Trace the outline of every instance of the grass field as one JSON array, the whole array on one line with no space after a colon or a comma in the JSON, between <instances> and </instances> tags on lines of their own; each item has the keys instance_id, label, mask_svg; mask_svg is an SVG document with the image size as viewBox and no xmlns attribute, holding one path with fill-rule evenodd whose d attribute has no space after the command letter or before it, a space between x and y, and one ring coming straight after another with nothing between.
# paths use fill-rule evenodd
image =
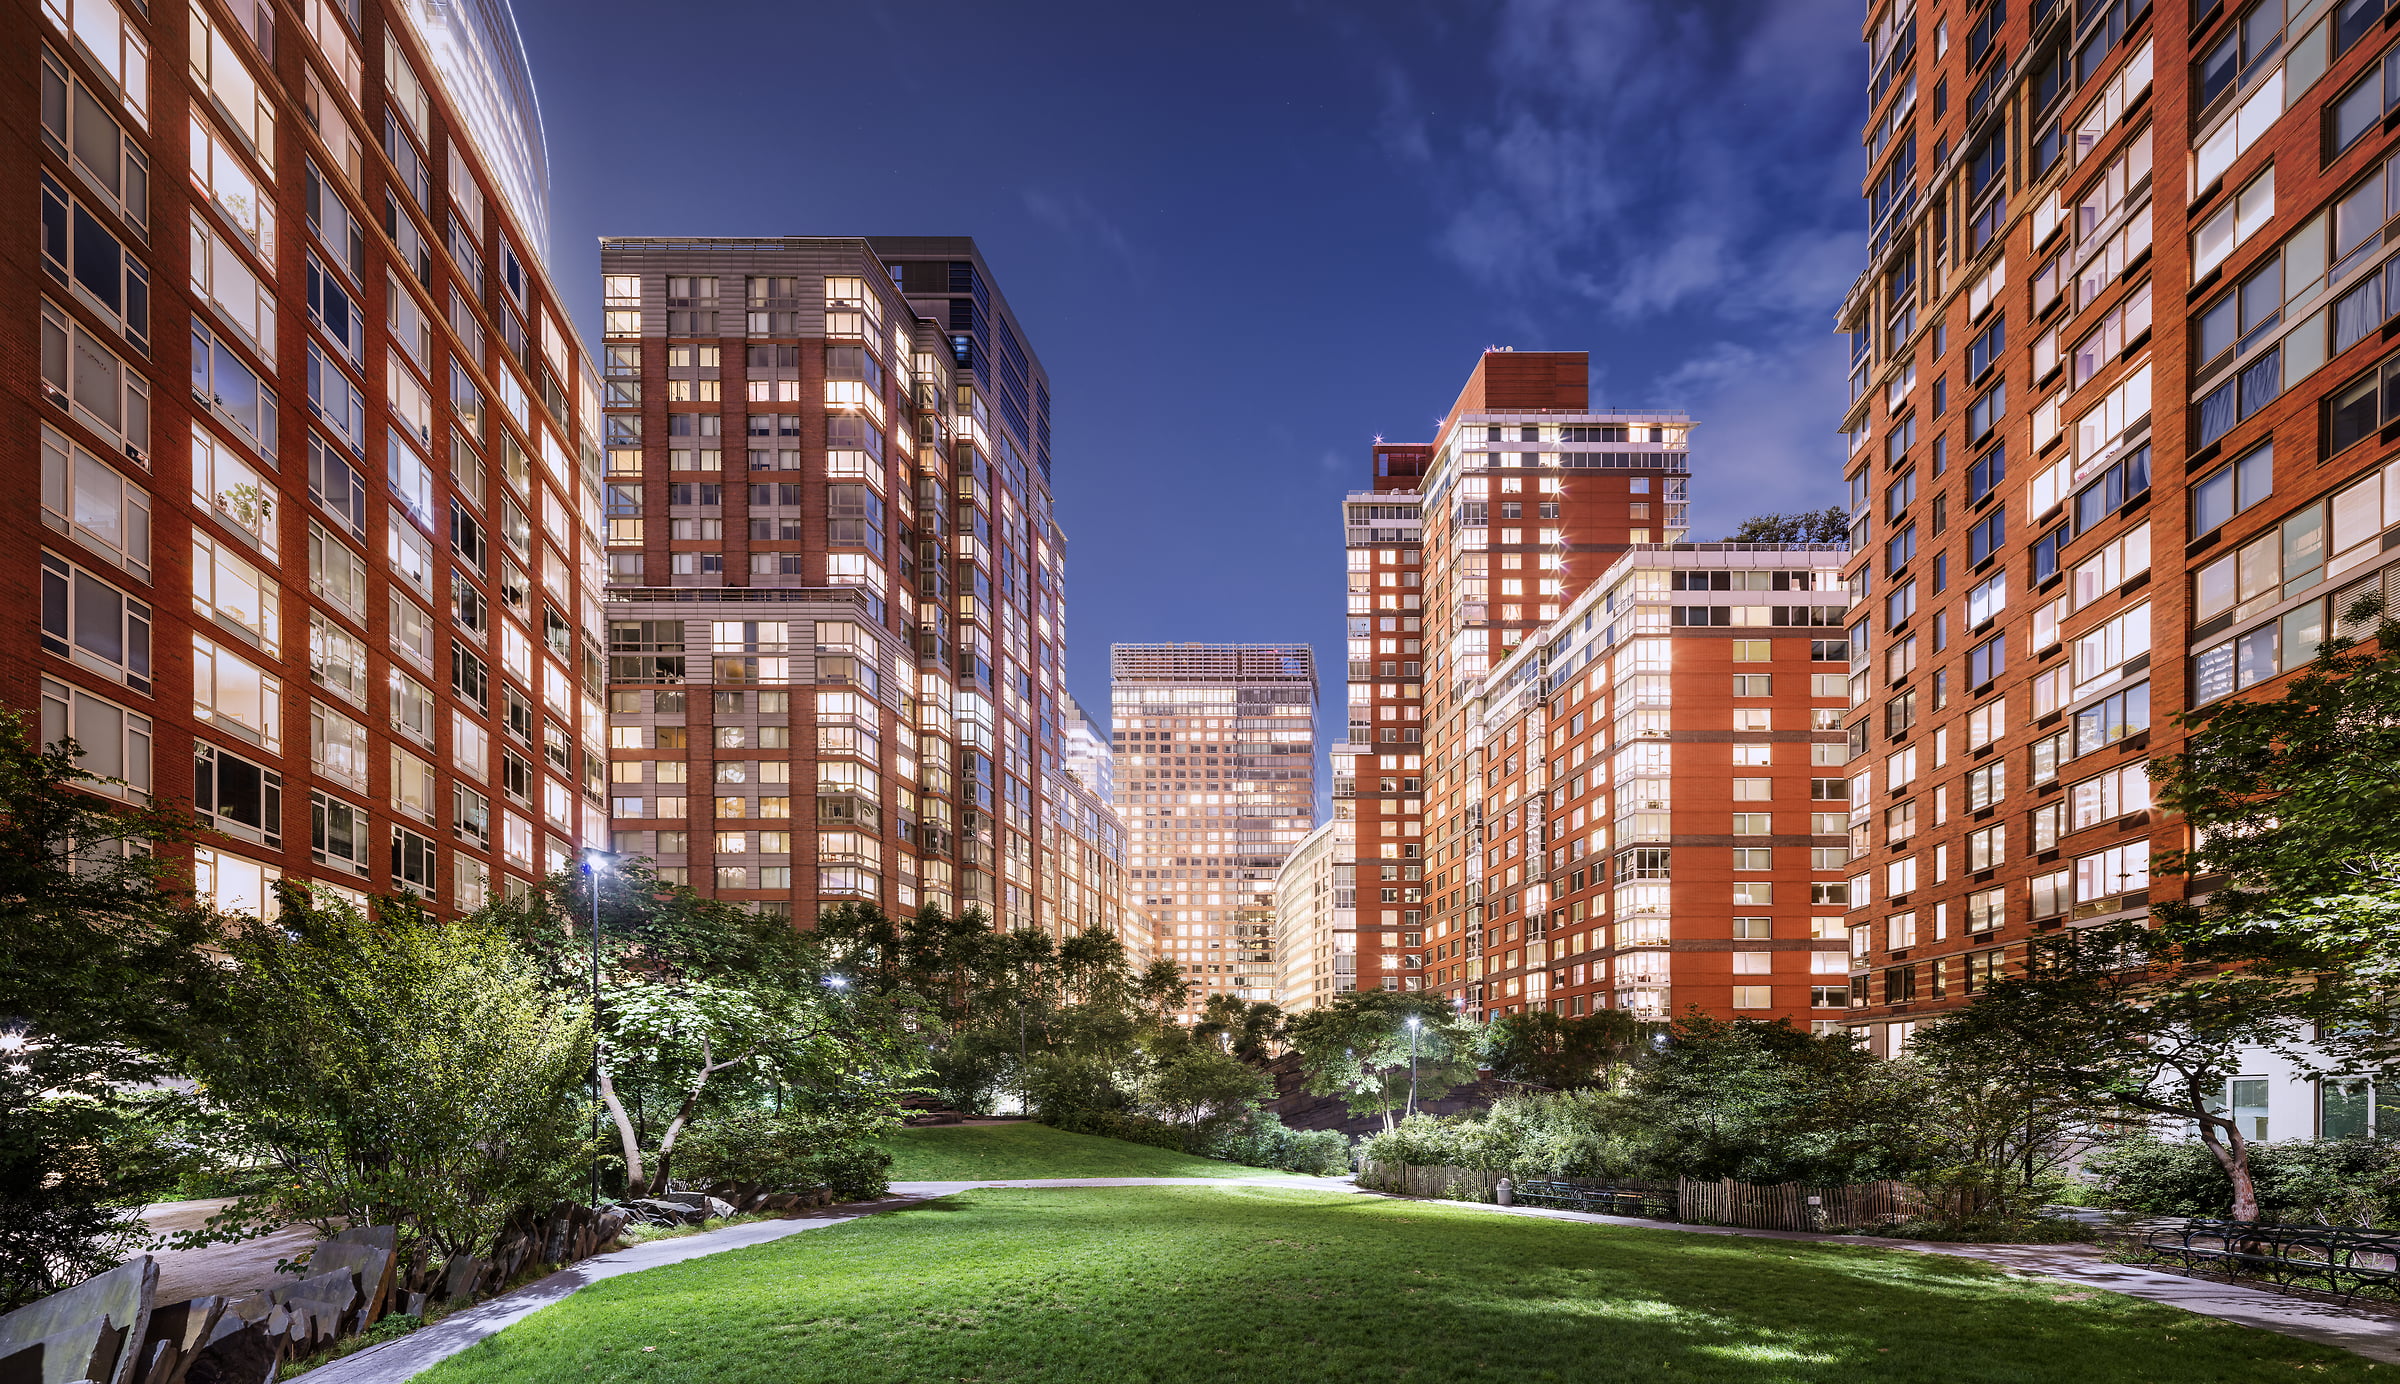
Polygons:
<instances>
[{"instance_id":1,"label":"grass field","mask_svg":"<svg viewBox=\"0 0 2400 1384\"><path fill-rule=\"evenodd\" d=\"M890 1177L894 1182L1097 1177L1276 1177L1284 1174L1124 1141L1066 1132L1029 1122L1003 1124L918 1127L898 1130L884 1141L895 1157Z\"/></svg>"},{"instance_id":2,"label":"grass field","mask_svg":"<svg viewBox=\"0 0 2400 1384\"><path fill-rule=\"evenodd\" d=\"M898 1384L902 1381L1041 1381L1045 1384L1198 1384L1202 1381L1705 1381L1852 1384L1862 1381L2220 1384L2295 1378L2365 1381L2394 1375L2348 1354L2122 1297L2009 1276L1973 1261L1839 1245L1742 1239L1497 1216L1460 1208L1263 1185L1234 1188L984 1190L595 1285L438 1366L415 1384Z\"/></svg>"}]
</instances>

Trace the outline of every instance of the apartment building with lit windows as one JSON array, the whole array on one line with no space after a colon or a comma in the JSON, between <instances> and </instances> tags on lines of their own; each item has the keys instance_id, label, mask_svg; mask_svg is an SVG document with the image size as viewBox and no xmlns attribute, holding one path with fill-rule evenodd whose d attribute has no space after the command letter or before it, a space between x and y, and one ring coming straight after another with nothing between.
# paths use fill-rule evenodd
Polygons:
<instances>
[{"instance_id":1,"label":"apartment building with lit windows","mask_svg":"<svg viewBox=\"0 0 2400 1384\"><path fill-rule=\"evenodd\" d=\"M1105 798L1069 773L1063 743L1064 540L1050 513L1048 383L973 242L962 238L609 238L602 242L607 526L613 842L704 893L805 922L828 905L857 901L904 913L928 904L1058 936L1123 925L1123 832Z\"/></svg>"},{"instance_id":2,"label":"apartment building with lit windows","mask_svg":"<svg viewBox=\"0 0 2400 1384\"><path fill-rule=\"evenodd\" d=\"M1176 961L1193 987L1187 1018L1218 993L1249 1001L1274 1001L1277 991L1274 897L1277 871L1315 824L1315 704L1319 693L1313 648L1304 644L1120 644L1112 647L1111 729L1119 814L1127 825L1129 905L1150 919L1155 956Z\"/></svg>"},{"instance_id":3,"label":"apartment building with lit windows","mask_svg":"<svg viewBox=\"0 0 2400 1384\"><path fill-rule=\"evenodd\" d=\"M1481 780L1480 761L1469 767L1468 704L1491 666L1547 626L1631 545L1681 542L1687 530L1690 416L1678 411L1593 410L1586 353L1491 351L1483 354L1429 444L1377 444L1375 488L1345 500L1345 541L1349 556L1349 733L1334 753L1336 820L1353 823L1349 869L1356 892L1360 985L1423 989L1430 933L1481 937L1487 911L1480 862L1486 844L1469 782ZM1462 1005L1481 1007L1479 982L1458 994Z\"/></svg>"},{"instance_id":4,"label":"apartment building with lit windows","mask_svg":"<svg viewBox=\"0 0 2400 1384\"><path fill-rule=\"evenodd\" d=\"M2386 556L2400 502L2384 472L2395 440L2390 339L2394 135L2400 54L2383 0L2335 5L2267 0L2172 10L2141 3L2000 5L1891 2L1867 12L1869 263L1841 309L1853 360L1849 407L1853 693L1853 1023L1880 1053L1901 1050L1911 1029L2024 963L2028 941L2060 929L2137 916L2189 886L2150 872L2151 855L2183 844L2182 825L2152 812L2143 763L2179 745L2178 716L2233 695L2270 695L2331 631L2355 595L2400 586ZM2264 1062L2227 1097L2281 1137L2348 1121Z\"/></svg>"},{"instance_id":5,"label":"apartment building with lit windows","mask_svg":"<svg viewBox=\"0 0 2400 1384\"><path fill-rule=\"evenodd\" d=\"M1337 868L1339 821L1326 821L1307 834L1285 859L1274 878L1274 946L1277 973L1275 1002L1289 1015L1327 1004L1336 994L1357 989L1355 910L1344 892L1347 873Z\"/></svg>"},{"instance_id":6,"label":"apartment building with lit windows","mask_svg":"<svg viewBox=\"0 0 2400 1384\"><path fill-rule=\"evenodd\" d=\"M1540 1007L1575 1016L1613 1007L1659 1021L1697 1010L1721 1018L1785 1019L1822 1030L1843 1028L1848 997L1846 745L1847 672L1840 546L1681 544L1632 547L1547 626L1481 677L1465 704L1466 793L1445 796L1434 822L1467 819L1483 842L1465 870L1480 887L1480 913L1438 914L1427 937L1427 986L1490 1018Z\"/></svg>"},{"instance_id":7,"label":"apartment building with lit windows","mask_svg":"<svg viewBox=\"0 0 2400 1384\"><path fill-rule=\"evenodd\" d=\"M1361 858L1356 848L1362 820L1371 836L1387 821L1419 827L1423 800L1422 690L1425 653L1420 512L1415 485L1431 455L1430 446L1378 442L1373 449L1373 489L1347 495L1343 507L1348 592L1345 736L1330 752L1334 841L1340 907L1345 910L1354 986L1370 989L1401 987L1397 930L1372 926L1365 951L1356 946L1358 900L1365 899L1368 918L1379 924L1386 918L1381 903L1400 904L1412 886L1401 879L1408 863ZM1405 913L1393 911L1395 928Z\"/></svg>"},{"instance_id":8,"label":"apartment building with lit windows","mask_svg":"<svg viewBox=\"0 0 2400 1384\"><path fill-rule=\"evenodd\" d=\"M40 251L0 285L37 358L19 374L5 438L37 509L0 571L29 619L0 675L7 705L38 715L43 739L74 738L108 794L193 809L205 830L191 862L202 898L232 912L272 911L278 880L359 903L376 893L414 894L440 913L463 912L571 862L577 847L604 839L597 483L600 386L547 274L548 189L540 113L505 0L433 7L410 0L201 0L165 7L124 0L44 0L0 21L23 78L4 172Z\"/></svg>"}]
</instances>

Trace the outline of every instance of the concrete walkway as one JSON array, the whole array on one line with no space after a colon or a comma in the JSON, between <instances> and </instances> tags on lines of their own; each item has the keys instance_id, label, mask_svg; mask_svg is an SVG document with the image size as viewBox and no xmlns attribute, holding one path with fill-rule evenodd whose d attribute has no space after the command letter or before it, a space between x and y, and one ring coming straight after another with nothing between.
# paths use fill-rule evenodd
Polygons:
<instances>
[{"instance_id":1,"label":"concrete walkway","mask_svg":"<svg viewBox=\"0 0 2400 1384\"><path fill-rule=\"evenodd\" d=\"M775 1240L957 1193L986 1188L1085 1188L1181 1186L1310 1190L1408 1200L1359 1188L1352 1180L1289 1175L1241 1178L1120 1178L967 1180L893 1183L889 1198L800 1219L758 1222L640 1245L584 1261L509 1293L475 1305L398 1340L350 1356L308 1372L309 1384L397 1384L585 1286L608 1278ZM2400 1319L2301 1298L2109 1262L2094 1247L2078 1245L2034 1246L1951 1244L1685 1224L1538 1208L1449 1201L1441 1204L1493 1214L1680 1233L1819 1242L1946 1255L1989 1262L2015 1273L2120 1294L2353 1352L2376 1361L2400 1364Z\"/></svg>"}]
</instances>

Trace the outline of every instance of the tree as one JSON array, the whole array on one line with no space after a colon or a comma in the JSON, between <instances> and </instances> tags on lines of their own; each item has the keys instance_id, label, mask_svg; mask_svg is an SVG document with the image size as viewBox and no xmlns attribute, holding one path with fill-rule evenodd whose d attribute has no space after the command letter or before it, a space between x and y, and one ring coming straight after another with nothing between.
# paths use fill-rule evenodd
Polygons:
<instances>
[{"instance_id":1,"label":"tree","mask_svg":"<svg viewBox=\"0 0 2400 1384\"><path fill-rule=\"evenodd\" d=\"M1382 1114L1389 1129L1393 1112L1409 1103L1413 1074L1417 1100L1436 1099L1475 1078L1482 1030L1437 997L1421 993L1376 990L1343 993L1289 1021L1287 1039L1300 1056L1306 1090L1315 1095L1340 1095L1355 1115Z\"/></svg>"},{"instance_id":2,"label":"tree","mask_svg":"<svg viewBox=\"0 0 2400 1384\"><path fill-rule=\"evenodd\" d=\"M88 773L72 740L39 747L24 719L0 711L0 940L7 962L0 966L0 1313L121 1262L147 1235L125 1212L167 1188L177 1171L162 1160L126 1161L117 1151L187 1101L142 1095L175 1074L162 1052L188 1019L190 986L205 970L198 947L209 926L178 869L155 846L189 839L191 819L163 808L114 806L97 794L134 796L132 786Z\"/></svg>"},{"instance_id":3,"label":"tree","mask_svg":"<svg viewBox=\"0 0 2400 1384\"><path fill-rule=\"evenodd\" d=\"M1197 1042L1165 1064L1142 1084L1141 1103L1173 1122L1189 1124L1195 1130L1207 1124L1254 1111L1275 1093L1271 1079L1250 1065L1213 1046Z\"/></svg>"},{"instance_id":4,"label":"tree","mask_svg":"<svg viewBox=\"0 0 2400 1384\"><path fill-rule=\"evenodd\" d=\"M272 1192L246 1200L220 1218L216 1229L255 1234L298 1219L329 1233L349 1224L391 1224L440 1253L484 1253L514 1213L573 1192L584 1168L580 1091L591 1055L587 1009L558 1003L535 967L487 918L439 923L411 899L381 899L371 921L344 903L317 904L296 886L284 886L272 917L229 919L215 941L225 963L203 992L180 1052L214 1106L229 1114L249 1143L267 1150L280 1175Z\"/></svg>"},{"instance_id":5,"label":"tree","mask_svg":"<svg viewBox=\"0 0 2400 1384\"><path fill-rule=\"evenodd\" d=\"M1530 1009L1495 1020L1487 1033L1483 1061L1496 1080L1527 1086L1561 1090L1611 1086L1632 1060L1650 1047L1658 1026L1636 1019L1628 1010L1606 1009L1581 1017L1563 1016L1546 1009Z\"/></svg>"},{"instance_id":6,"label":"tree","mask_svg":"<svg viewBox=\"0 0 2400 1384\"><path fill-rule=\"evenodd\" d=\"M1652 1144L1646 1156L1664 1175L1761 1181L1852 1182L1891 1176L1904 1168L1903 1153L1919 1093L1913 1068L1876 1060L1847 1035L1819 1036L1794 1028L1788 1021L1717 1020L1694 1009L1673 1024L1633 1081L1635 1103Z\"/></svg>"},{"instance_id":7,"label":"tree","mask_svg":"<svg viewBox=\"0 0 2400 1384\"><path fill-rule=\"evenodd\" d=\"M2338 638L2275 699L2219 702L2185 717L2191 730L2179 753L2150 761L2150 778L2161 805L2186 817L2196 844L2155 861L2156 873L2186 876L2192 896L2154 908L2164 932L2196 958L2240 963L2251 971L2309 978L2329 1012L2328 1043L2338 1069L2390 1072L2400 1060L2390 998L2400 977L2400 628L2373 596L2340 613L2353 628L2375 620L2377 645L2367 649Z\"/></svg>"},{"instance_id":8,"label":"tree","mask_svg":"<svg viewBox=\"0 0 2400 1384\"><path fill-rule=\"evenodd\" d=\"M1837 505L1820 510L1788 513L1772 512L1754 516L1742 522L1724 542L1842 544L1847 542L1849 518L1845 510Z\"/></svg>"},{"instance_id":9,"label":"tree","mask_svg":"<svg viewBox=\"0 0 2400 1384\"><path fill-rule=\"evenodd\" d=\"M1189 990L1173 962L1157 963L1138 975L1130 968L1121 940L1104 928L1059 939L1035 928L996 933L976 910L952 918L929 905L907 920L892 922L871 905L853 904L825 910L816 929L832 965L852 969L871 992L920 996L928 1019L924 1039L935 1086L953 1109L987 1111L1011 1088L1030 1103L1042 1057L1069 1055L1110 1068L1112 1083L1133 1084L1150 1062L1145 1053L1169 1033ZM1048 1091L1057 1087L1047 1075L1038 1078Z\"/></svg>"},{"instance_id":10,"label":"tree","mask_svg":"<svg viewBox=\"0 0 2400 1384\"><path fill-rule=\"evenodd\" d=\"M1942 1020L1918 1028L1900 1061L1922 1068L1926 1076L1914 1124L1908 1181L1948 1224L2021 1222L2058 1197L2069 1165L2103 1135L2110 1103L2095 1100L2089 1091L2059 1085L2052 1074L2010 1043L1992 1041L1992 1031Z\"/></svg>"},{"instance_id":11,"label":"tree","mask_svg":"<svg viewBox=\"0 0 2400 1384\"><path fill-rule=\"evenodd\" d=\"M1228 994L1211 994L1191 1032L1195 1039L1209 1042L1243 1062L1262 1065L1273 1057L1272 1046L1283 1037L1284 1011L1270 1002L1246 1002Z\"/></svg>"},{"instance_id":12,"label":"tree","mask_svg":"<svg viewBox=\"0 0 2400 1384\"><path fill-rule=\"evenodd\" d=\"M2226 1105L2228 1081L2242 1070L2246 1051L2259 1047L2297 1058L2289 1050L2310 1003L2305 991L2280 978L2236 973L2186 956L2178 945L2139 920L2063 931L2034 941L2026 972L1995 980L1975 1004L1944 1020L1943 1042L2006 1057L2013 1079L2149 1123L2154 1119L2192 1123L2233 1184L2233 1219L2256 1220L2259 1203L2249 1168L2249 1141Z\"/></svg>"},{"instance_id":13,"label":"tree","mask_svg":"<svg viewBox=\"0 0 2400 1384\"><path fill-rule=\"evenodd\" d=\"M878 1129L925 1063L915 993L883 978L900 975L907 959L894 951L875 911L854 915L856 931L829 944L784 922L662 883L649 868L631 862L594 877L564 872L520 898L493 904L487 915L534 958L552 992L565 1002L589 993L593 962L593 887L598 886L598 966L600 977L598 1096L615 1132L629 1193L665 1189L676 1143L698 1120L739 1109L808 1107L839 1120L859 1140ZM854 990L845 999L829 981L837 976Z\"/></svg>"}]
</instances>

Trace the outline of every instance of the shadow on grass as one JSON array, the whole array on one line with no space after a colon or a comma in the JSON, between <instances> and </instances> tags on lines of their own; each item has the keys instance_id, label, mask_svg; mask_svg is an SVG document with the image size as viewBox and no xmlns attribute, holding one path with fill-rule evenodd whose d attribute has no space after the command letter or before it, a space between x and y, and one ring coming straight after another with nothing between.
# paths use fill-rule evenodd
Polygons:
<instances>
[{"instance_id":1,"label":"shadow on grass","mask_svg":"<svg viewBox=\"0 0 2400 1384\"><path fill-rule=\"evenodd\" d=\"M754 1248L611 1280L533 1317L421 1378L424 1384L597 1384L634 1377L716 1384L1029 1379L1144 1384L1226 1381L1491 1379L1852 1383L1859 1381L2236 1381L2289 1378L2295 1367L2332 1380L2378 1378L2356 1357L2126 1298L2016 1277L1967 1261L1862 1247L1724 1238L1577 1224L1292 1189L1155 1187L974 1191Z\"/></svg>"}]
</instances>

